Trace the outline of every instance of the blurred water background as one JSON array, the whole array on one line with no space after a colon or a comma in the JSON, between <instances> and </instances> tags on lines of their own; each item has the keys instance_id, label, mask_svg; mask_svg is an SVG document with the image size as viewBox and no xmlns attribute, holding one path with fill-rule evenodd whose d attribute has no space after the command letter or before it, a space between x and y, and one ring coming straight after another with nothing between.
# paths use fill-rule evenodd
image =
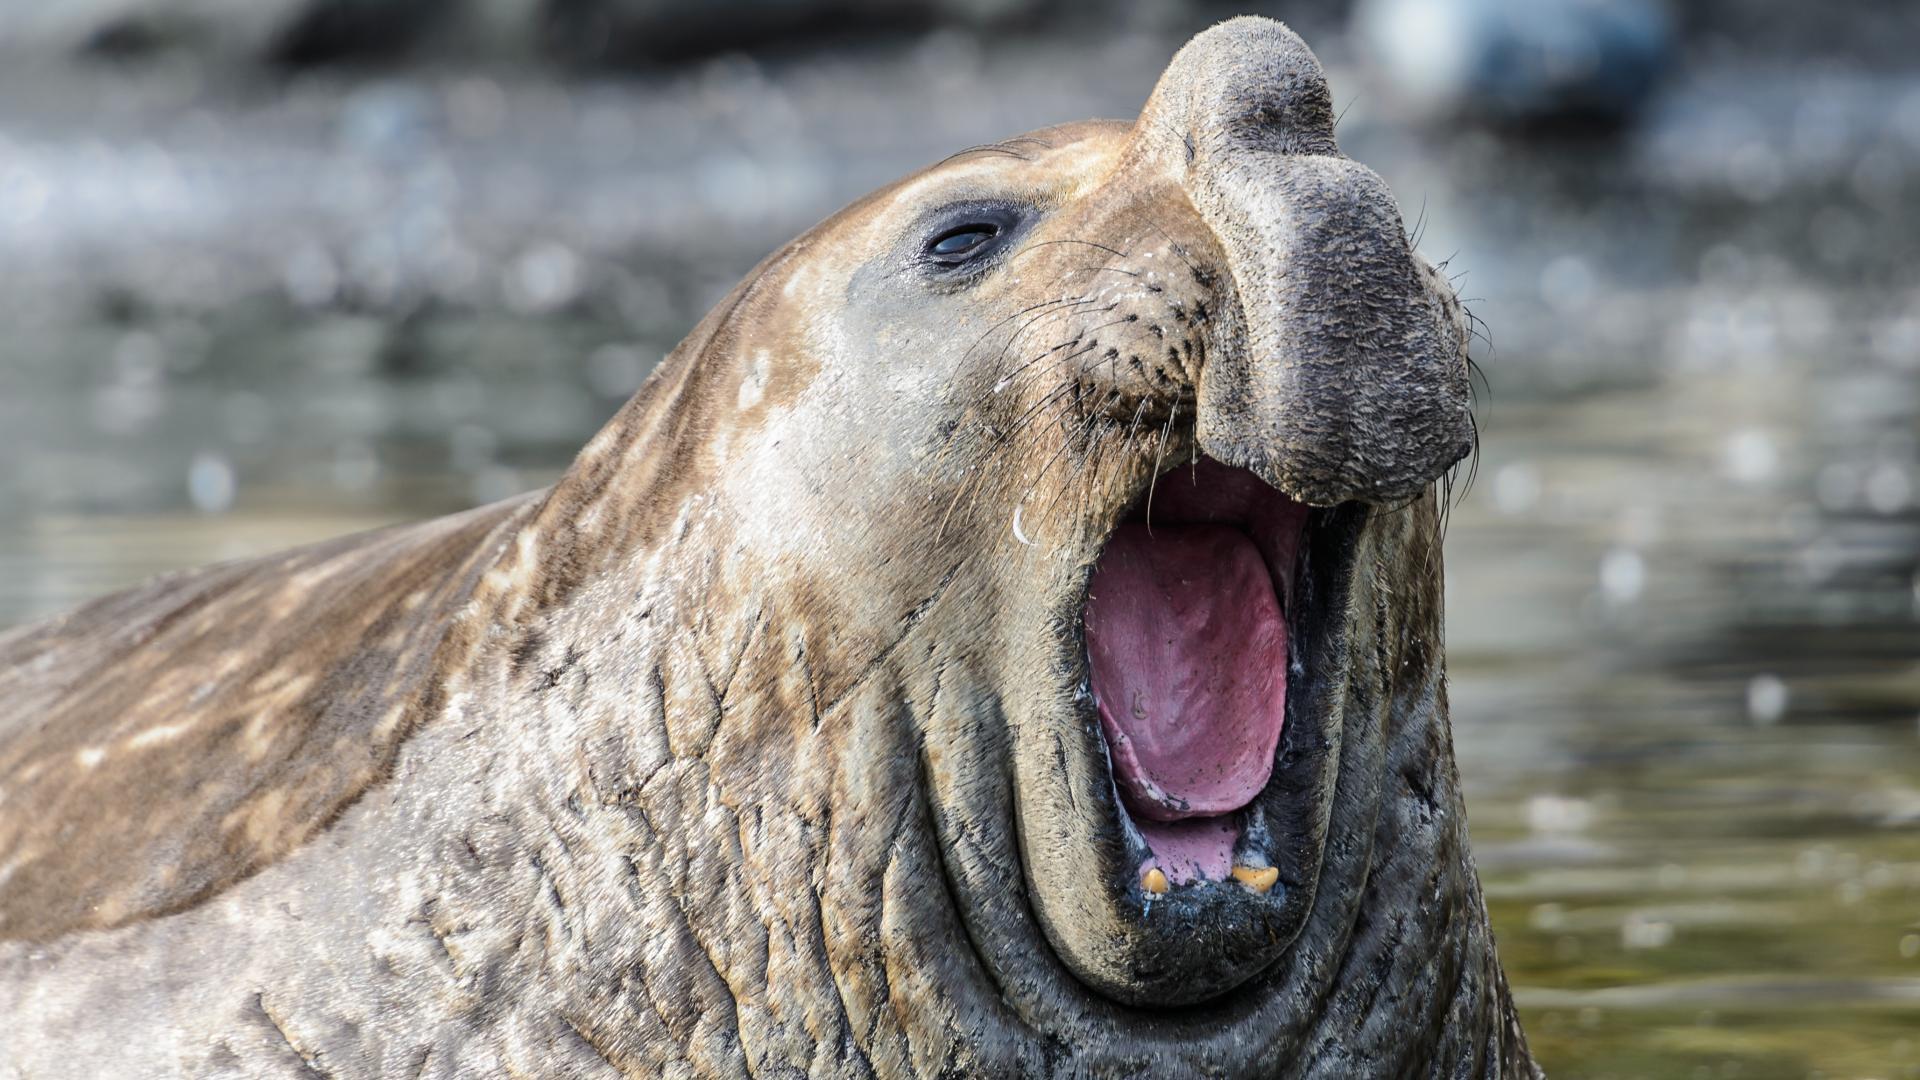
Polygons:
<instances>
[{"instance_id":1,"label":"blurred water background","mask_svg":"<svg viewBox=\"0 0 1920 1080\"><path fill-rule=\"evenodd\" d=\"M1504 956L1539 1056L1557 1078L1920 1077L1920 214L1920 7L1906 3L1403 0L1246 3L1299 28L1330 69L1344 148L1388 178L1429 257L1445 260L1492 339L1480 343L1482 454L1449 531L1449 638L1456 734L1477 849ZM679 6L645 0L0 0L0 625L19 623L162 571L458 509L547 483L709 305L770 248L865 191L955 150L1061 120L1134 114L1177 44L1232 9L1208 2L749 0Z\"/></svg>"}]
</instances>

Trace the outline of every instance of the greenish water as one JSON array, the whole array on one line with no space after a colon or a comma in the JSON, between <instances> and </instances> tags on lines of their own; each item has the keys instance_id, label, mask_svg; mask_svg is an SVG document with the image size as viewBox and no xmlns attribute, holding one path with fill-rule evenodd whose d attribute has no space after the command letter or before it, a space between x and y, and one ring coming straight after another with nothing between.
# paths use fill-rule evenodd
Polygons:
<instances>
[{"instance_id":1,"label":"greenish water","mask_svg":"<svg viewBox=\"0 0 1920 1080\"><path fill-rule=\"evenodd\" d=\"M1914 616L1914 514L1819 506L1820 474L1800 448L1831 434L1816 427L1848 379L1875 376L1836 367L1816 374L1670 376L1652 388L1508 410L1490 429L1480 489L1462 505L1449 538L1451 649L1457 739L1478 856L1504 958L1539 1057L1561 1077L1879 1077L1920 1075L1920 647ZM1888 435L1851 426L1846 439L1875 447ZM1780 448L1768 470L1749 458L1762 443Z\"/></svg>"},{"instance_id":2,"label":"greenish water","mask_svg":"<svg viewBox=\"0 0 1920 1080\"><path fill-rule=\"evenodd\" d=\"M1423 249L1471 271L1461 288L1493 329L1477 479L1453 509L1448 540L1448 637L1456 742L1482 876L1508 970L1539 1057L1557 1078L1920 1077L1920 328L1919 95L1910 84L1824 78L1789 92L1763 72L1684 86L1639 132L1612 142L1517 144L1478 134L1426 138L1352 108L1340 134L1424 219ZM1033 60L936 37L912 53L764 69L735 58L651 82L566 87L437 76L381 87L296 84L268 103L152 80L0 95L0 152L33 183L0 199L0 242L30 257L0 303L0 626L47 614L159 572L454 510L546 483L711 301L761 253L846 198L948 150L1055 120L1135 109L1168 44L1133 40Z\"/></svg>"}]
</instances>

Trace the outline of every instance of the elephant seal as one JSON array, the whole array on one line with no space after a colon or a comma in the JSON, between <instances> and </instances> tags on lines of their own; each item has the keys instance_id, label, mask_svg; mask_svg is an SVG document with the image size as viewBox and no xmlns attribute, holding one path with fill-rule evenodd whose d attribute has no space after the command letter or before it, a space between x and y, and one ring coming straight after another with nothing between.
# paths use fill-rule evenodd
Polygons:
<instances>
[{"instance_id":1,"label":"elephant seal","mask_svg":"<svg viewBox=\"0 0 1920 1080\"><path fill-rule=\"evenodd\" d=\"M1445 704L1437 481L1469 452L1472 436L1462 309L1444 280L1412 250L1385 184L1336 149L1326 80L1305 44L1278 23L1242 18L1203 32L1176 56L1137 121L1073 123L963 153L859 201L769 257L702 322L552 489L451 518L161 580L0 640L0 1075L52 1076L601 1077L1532 1076L1467 847Z\"/></svg>"}]
</instances>

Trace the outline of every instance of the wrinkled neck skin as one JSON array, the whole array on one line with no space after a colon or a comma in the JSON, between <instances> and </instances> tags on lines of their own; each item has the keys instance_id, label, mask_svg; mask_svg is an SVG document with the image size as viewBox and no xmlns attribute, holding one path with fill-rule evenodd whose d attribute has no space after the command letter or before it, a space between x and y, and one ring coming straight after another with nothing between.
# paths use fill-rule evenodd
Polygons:
<instances>
[{"instance_id":1,"label":"wrinkled neck skin","mask_svg":"<svg viewBox=\"0 0 1920 1080\"><path fill-rule=\"evenodd\" d=\"M982 543L972 520L935 541L942 500L902 497L895 527L853 540L862 561L770 542L765 510L717 471L711 487L655 503L637 530L609 492L557 492L546 518L568 524L521 546L523 559L577 566L584 520L627 520L622 529L656 537L531 620L477 696L497 694L520 760L574 763L526 775L518 835L547 837L531 860L552 882L526 928L553 949L541 979L580 992L559 1009L597 1053L633 1075L655 1075L683 1060L701 1073L1024 1076L1133 1074L1144 1064L1181 1076L1533 1075L1497 960L1470 858L1447 721L1435 507L1431 494L1401 511L1375 511L1362 534L1344 621L1339 722L1300 750L1325 755L1325 859L1300 936L1270 969L1217 999L1174 1011L1125 1007L1091 992L1057 959L1029 898L1028 859L1045 841L1021 834L1020 796L1028 765L1057 783L1070 751L1048 728L1065 706L1036 689L1062 685L1061 659L1029 645L1052 611L999 594L993 565L1084 557L1042 525L1034 547ZM771 528L835 542L833 514L804 513Z\"/></svg>"}]
</instances>

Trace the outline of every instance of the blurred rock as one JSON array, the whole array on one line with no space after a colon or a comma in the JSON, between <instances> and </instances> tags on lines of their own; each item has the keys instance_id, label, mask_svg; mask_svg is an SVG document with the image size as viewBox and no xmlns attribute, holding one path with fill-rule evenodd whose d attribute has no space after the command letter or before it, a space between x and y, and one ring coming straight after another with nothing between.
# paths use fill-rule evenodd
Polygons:
<instances>
[{"instance_id":1,"label":"blurred rock","mask_svg":"<svg viewBox=\"0 0 1920 1080\"><path fill-rule=\"evenodd\" d=\"M576 61L628 63L671 62L738 49L766 48L857 33L919 31L940 25L979 28L1031 22L1065 8L1065 0L925 0L915 4L894 0L717 0L691 5L675 0L545 0L545 32L549 49L560 58ZM1082 12L1117 6L1104 3L1080 5Z\"/></svg>"},{"instance_id":2,"label":"blurred rock","mask_svg":"<svg viewBox=\"0 0 1920 1080\"><path fill-rule=\"evenodd\" d=\"M179 53L216 63L262 63L285 66L384 61L421 56L458 59L543 58L586 64L668 63L735 50L840 42L851 36L920 31L940 26L972 30L1030 25L1049 18L1119 17L1135 21L1205 6L1193 0L1158 5L1129 0L920 0L717 0L696 4L658 0L70 0L52 5L26 0L0 0L0 55L84 55L125 61Z\"/></svg>"},{"instance_id":3,"label":"blurred rock","mask_svg":"<svg viewBox=\"0 0 1920 1080\"><path fill-rule=\"evenodd\" d=\"M1802 3L1791 0L1687 0L1673 10L1682 36L1687 40L1691 59L1710 62L1768 59L1819 60L1835 62L1851 70L1911 71L1916 41L1920 43L1920 6L1908 0L1848 0L1844 3Z\"/></svg>"},{"instance_id":4,"label":"blurred rock","mask_svg":"<svg viewBox=\"0 0 1920 1080\"><path fill-rule=\"evenodd\" d=\"M283 63L299 65L347 59L364 59L398 55L411 51L427 35L452 22L463 22L475 4L469 0L305 0L296 10L292 19L281 27L270 44L270 58Z\"/></svg>"},{"instance_id":5,"label":"blurred rock","mask_svg":"<svg viewBox=\"0 0 1920 1080\"><path fill-rule=\"evenodd\" d=\"M112 59L137 59L164 53L186 53L214 60L262 61L295 66L337 61L391 58L412 52L427 36L454 28L456 39L468 39L466 24L490 4L485 0L82 0L33 6L14 0L0 6L0 50L16 53L77 53ZM530 11L535 0L509 0Z\"/></svg>"},{"instance_id":6,"label":"blurred rock","mask_svg":"<svg viewBox=\"0 0 1920 1080\"><path fill-rule=\"evenodd\" d=\"M1643 106L1674 52L1673 26L1659 0L1360 0L1353 13L1354 34L1402 103L1421 114L1508 123L1583 121L1614 125L1633 117Z\"/></svg>"},{"instance_id":7,"label":"blurred rock","mask_svg":"<svg viewBox=\"0 0 1920 1080\"><path fill-rule=\"evenodd\" d=\"M20 56L91 52L112 56L138 55L174 47L223 52L260 50L280 26L287 25L304 0L259 0L255 3L221 3L216 0L76 0L47 4L24 0L0 1L0 52Z\"/></svg>"},{"instance_id":8,"label":"blurred rock","mask_svg":"<svg viewBox=\"0 0 1920 1080\"><path fill-rule=\"evenodd\" d=\"M1359 34L1384 62L1418 79L1440 59L1465 57L1472 85L1484 84L1497 103L1574 101L1576 108L1597 95L1604 105L1633 95L1633 66L1651 27L1666 44L1677 38L1691 58L1825 55L1854 66L1905 67L1920 33L1920 6L1900 0L1854 0L1844 5L1797 4L1784 0L1691 0L1651 23L1657 0L1269 0L711 0L694 4L650 0L0 0L0 58L77 55L124 60L183 55L204 63L292 66L386 62L421 57L453 61L546 59L589 65L667 64L735 50L830 47L867 37L914 33L937 27L974 32L1044 28L1069 32L1114 27L1192 32L1209 21L1247 12L1281 18L1300 31L1329 59L1341 51L1334 29L1354 13ZM1565 65L1581 66L1582 37L1590 33L1615 61L1602 80L1566 79Z\"/></svg>"}]
</instances>

